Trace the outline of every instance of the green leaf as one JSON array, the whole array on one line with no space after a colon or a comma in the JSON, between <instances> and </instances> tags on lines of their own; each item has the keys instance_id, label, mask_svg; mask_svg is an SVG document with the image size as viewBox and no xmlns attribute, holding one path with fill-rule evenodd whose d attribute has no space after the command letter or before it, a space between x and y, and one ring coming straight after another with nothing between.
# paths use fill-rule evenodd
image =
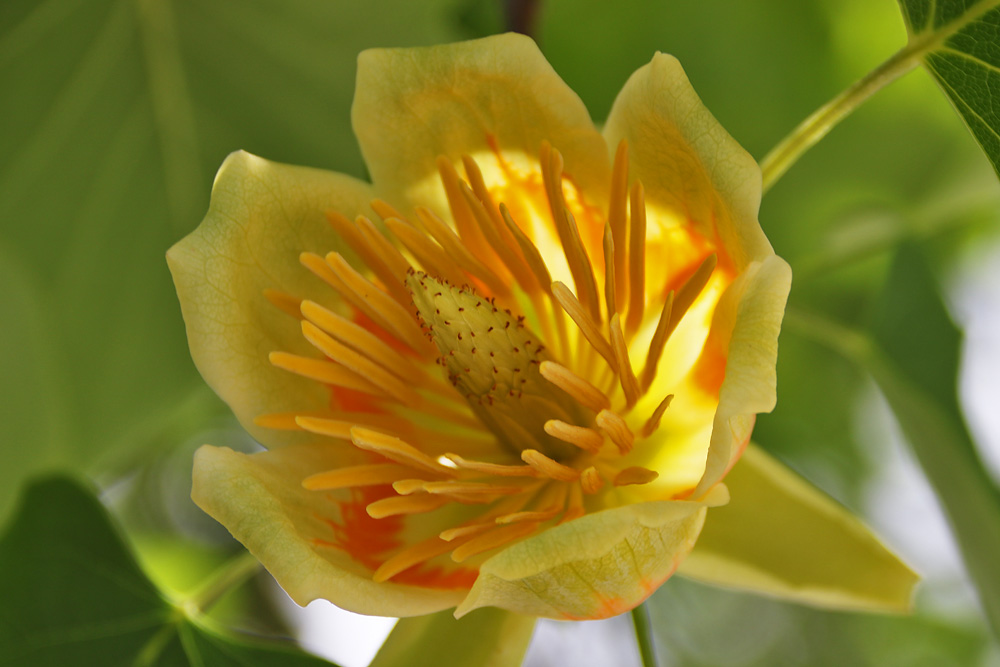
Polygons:
<instances>
[{"instance_id":1,"label":"green leaf","mask_svg":"<svg viewBox=\"0 0 1000 667\"><path fill-rule=\"evenodd\" d=\"M516 667L521 664L533 632L536 619L495 608L476 609L456 621L451 610L424 616L400 619L369 667L462 667L469 665L488 667Z\"/></svg>"},{"instance_id":2,"label":"green leaf","mask_svg":"<svg viewBox=\"0 0 1000 667\"><path fill-rule=\"evenodd\" d=\"M218 629L196 610L189 610L183 601L169 602L139 568L98 499L79 483L63 477L49 477L27 487L19 512L0 540L0 642L0 665L190 665L284 665L314 667L330 664L283 645L256 641Z\"/></svg>"},{"instance_id":3,"label":"green leaf","mask_svg":"<svg viewBox=\"0 0 1000 667\"><path fill-rule=\"evenodd\" d=\"M941 88L947 95L1000 176L1000 3L995 0L899 0L910 37L910 47L918 46L925 65Z\"/></svg>"},{"instance_id":4,"label":"green leaf","mask_svg":"<svg viewBox=\"0 0 1000 667\"><path fill-rule=\"evenodd\" d=\"M3 314L3 324L0 328L0 366L3 370L4 381L0 390L0 399L4 406L4 417L1 427L4 445L0 449L0 523L16 499L20 475L59 463L61 444L67 436L68 423L62 418L65 414L65 386L56 361L51 354L52 329L49 314L42 309L37 285L27 268L5 246L0 246L0 310Z\"/></svg>"},{"instance_id":5,"label":"green leaf","mask_svg":"<svg viewBox=\"0 0 1000 667\"><path fill-rule=\"evenodd\" d=\"M740 461L725 478L732 497L730 504L711 510L693 553L681 565L679 573L703 582L763 593L829 608L899 612L910 612L917 576L878 541L856 517L751 442Z\"/></svg>"},{"instance_id":6,"label":"green leaf","mask_svg":"<svg viewBox=\"0 0 1000 667\"><path fill-rule=\"evenodd\" d=\"M935 277L918 250L909 244L899 249L876 307L870 333L853 330L818 317L791 311L785 321L786 327L830 346L867 370L878 384L945 511L969 573L976 587L987 619L996 635L1000 636L1000 540L1000 492L983 467L961 414L956 392L961 335L945 308Z\"/></svg>"},{"instance_id":7,"label":"green leaf","mask_svg":"<svg viewBox=\"0 0 1000 667\"><path fill-rule=\"evenodd\" d=\"M13 420L0 421L0 440L18 453L0 458L0 488L10 489L42 460L96 472L129 463L152 445L182 441L204 426L213 413L202 408L208 394L189 359L182 322L164 256L166 249L198 224L207 207L213 175L228 153L243 148L282 162L312 165L359 174L363 169L349 118L356 57L363 47L430 44L461 38L451 0L381 0L369 3L254 0L232 3L89 0L6 0L0 4L0 164L0 278L17 273L18 292L3 297L3 305L14 299L24 320L5 312L2 342L7 343L0 403L24 407ZM0 494L0 521L6 507Z\"/></svg>"},{"instance_id":8,"label":"green leaf","mask_svg":"<svg viewBox=\"0 0 1000 667\"><path fill-rule=\"evenodd\" d=\"M987 616L996 634L1000 636L1000 523L1000 493L979 459L961 414L956 393L961 335L945 308L936 280L922 255L913 246L905 245L897 253L876 310L877 314L872 329L875 346L868 358L868 368L889 402L927 477L944 507Z\"/></svg>"},{"instance_id":9,"label":"green leaf","mask_svg":"<svg viewBox=\"0 0 1000 667\"><path fill-rule=\"evenodd\" d=\"M917 614L906 616L835 612L807 608L757 596L740 594L677 577L670 580L650 598L649 606L657 637L661 664L679 667L705 667L709 665L730 665L744 667L772 667L776 665L807 665L811 667L841 667L845 665L875 667L960 667L981 664L990 644L989 639L956 619ZM720 628L724 629L725 641L720 641Z\"/></svg>"}]
</instances>

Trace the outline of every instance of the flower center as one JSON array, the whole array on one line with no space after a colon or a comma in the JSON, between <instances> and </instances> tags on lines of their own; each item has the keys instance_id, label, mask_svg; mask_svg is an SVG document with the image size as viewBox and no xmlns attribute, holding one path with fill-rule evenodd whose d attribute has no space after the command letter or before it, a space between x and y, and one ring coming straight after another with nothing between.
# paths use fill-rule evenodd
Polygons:
<instances>
[{"instance_id":1,"label":"flower center","mask_svg":"<svg viewBox=\"0 0 1000 667\"><path fill-rule=\"evenodd\" d=\"M339 253L301 255L302 263L337 292L334 310L269 289L265 296L301 321L304 338L324 356L320 359L275 351L270 358L273 365L325 385L331 389L331 410L322 414L289 413L262 415L256 423L270 428L296 429L351 443L368 461L318 473L302 481L306 489L321 491L383 487L363 505L370 518L427 518L421 523L407 523L408 545L396 552L369 554L364 562L381 563L372 574L377 581L406 576L450 553L452 563L472 562L509 543L603 505L586 501L612 489L655 483L659 472L642 464L653 459L648 453L636 459L637 444L656 431L674 395L647 398L668 339L697 301L702 304L694 338L704 345L710 307L724 286L709 243L684 231L680 268L646 267L647 228L642 185L628 186L627 153L623 143L616 156L606 217L588 204L563 175L561 154L543 144L537 171L520 175L495 151L504 184L499 205L474 159L463 157L467 180L460 179L449 159L437 160L453 224L418 206L415 220L408 220L384 201L371 202L389 235L364 216L351 220L333 211L326 217L368 270L360 272ZM666 497L683 495L695 482L671 481L658 492ZM646 361L637 372L629 350L641 350ZM664 280L654 291L645 289L648 275ZM357 554L361 546L340 544L347 553Z\"/></svg>"},{"instance_id":2,"label":"flower center","mask_svg":"<svg viewBox=\"0 0 1000 667\"><path fill-rule=\"evenodd\" d=\"M444 280L423 273L411 272L406 281L421 321L441 354L438 361L445 369L450 382L468 402L470 408L480 421L496 435L499 442L519 457L523 450L536 449L556 460L566 460L579 453L579 449L546 433L545 424L554 418L569 423L582 423L585 418L579 405L567 394L544 378L538 368L551 357L544 345L525 327L524 316L518 316L479 295L469 286L456 287Z\"/></svg>"}]
</instances>

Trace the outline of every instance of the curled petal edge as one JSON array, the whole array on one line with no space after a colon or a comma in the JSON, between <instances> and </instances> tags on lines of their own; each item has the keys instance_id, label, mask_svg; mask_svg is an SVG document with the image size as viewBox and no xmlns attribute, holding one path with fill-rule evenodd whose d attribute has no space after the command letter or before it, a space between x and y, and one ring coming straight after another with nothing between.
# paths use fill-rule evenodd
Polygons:
<instances>
[{"instance_id":1,"label":"curled petal edge","mask_svg":"<svg viewBox=\"0 0 1000 667\"><path fill-rule=\"evenodd\" d=\"M791 269L785 261L776 255L771 255L763 261L752 263L724 294L714 313L711 337L728 338L727 343L708 341L707 345L717 344L728 346L725 379L721 387L705 471L691 497L698 498L725 477L741 455L750 437L757 414L771 411L776 403L778 337L791 282Z\"/></svg>"},{"instance_id":2,"label":"curled petal edge","mask_svg":"<svg viewBox=\"0 0 1000 667\"><path fill-rule=\"evenodd\" d=\"M222 524L258 559L293 600L303 606L316 599L326 599L344 609L360 614L403 617L427 614L455 607L465 595L466 590L443 590L386 582L374 583L369 571L340 549L323 546L314 537L329 535L329 528L321 518L334 506L326 496L304 489L300 481L310 473L331 465L329 447L315 446L290 446L250 455L239 453L227 448L204 445L195 454L192 497L197 505Z\"/></svg>"},{"instance_id":3,"label":"curled petal edge","mask_svg":"<svg viewBox=\"0 0 1000 667\"><path fill-rule=\"evenodd\" d=\"M328 393L317 383L308 383L269 364L267 355L276 349L312 355L296 320L283 314L263 296L266 289L275 289L300 298L325 301L328 293L321 282L299 264L299 253L341 251L350 254L324 217L324 210L333 209L355 213L366 212L373 196L370 185L353 178L332 172L275 163L241 151L231 154L219 169L213 187L209 210L199 227L168 250L167 259L179 298L192 358L205 381L232 409L242 425L254 438L268 447L304 441L301 433L260 428L252 422L261 413L320 410L328 406Z\"/></svg>"},{"instance_id":4,"label":"curled petal edge","mask_svg":"<svg viewBox=\"0 0 1000 667\"><path fill-rule=\"evenodd\" d=\"M594 513L552 528L536 536L507 548L482 564L478 578L466 598L455 611L456 618L480 607L494 606L523 614L566 620L600 619L620 614L637 606L670 577L693 547L704 522L706 510L710 502L726 502L726 492L720 488L721 494L710 494L718 499L702 502L680 501L653 501L623 506Z\"/></svg>"}]
</instances>

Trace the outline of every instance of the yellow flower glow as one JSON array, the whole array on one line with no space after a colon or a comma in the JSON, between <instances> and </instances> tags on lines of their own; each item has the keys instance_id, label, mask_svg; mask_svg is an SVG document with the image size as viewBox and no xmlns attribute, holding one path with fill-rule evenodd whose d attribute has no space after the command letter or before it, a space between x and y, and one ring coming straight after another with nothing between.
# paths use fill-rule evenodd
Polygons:
<instances>
[{"instance_id":1,"label":"yellow flower glow","mask_svg":"<svg viewBox=\"0 0 1000 667\"><path fill-rule=\"evenodd\" d=\"M903 607L913 576L847 516L755 449L733 480L750 490L724 509L730 494L722 480L747 448L756 413L773 409L778 331L791 276L758 227L760 172L755 163L704 109L674 58L658 55L627 82L600 134L580 103L526 38L508 35L444 47L365 52L360 59L353 120L374 186L337 174L273 164L243 153L230 156L216 179L210 211L201 227L169 252L194 358L203 375L268 451L249 456L206 445L196 456L193 497L251 550L298 603L322 597L357 612L408 617L455 606L459 615L482 606L563 619L608 617L633 608L664 582L692 552L708 514L729 517L778 548L739 557L740 529L714 536L689 559L692 577L843 607ZM832 576L793 566L827 548L823 539L834 540L850 571ZM818 535L807 543L793 536L802 522Z\"/></svg>"}]
</instances>

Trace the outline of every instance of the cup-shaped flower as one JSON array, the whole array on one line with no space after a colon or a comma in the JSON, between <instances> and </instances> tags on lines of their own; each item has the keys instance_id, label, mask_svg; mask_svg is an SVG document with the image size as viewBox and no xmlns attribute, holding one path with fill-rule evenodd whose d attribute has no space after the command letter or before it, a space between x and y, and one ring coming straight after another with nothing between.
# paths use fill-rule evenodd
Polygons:
<instances>
[{"instance_id":1,"label":"cup-shaped flower","mask_svg":"<svg viewBox=\"0 0 1000 667\"><path fill-rule=\"evenodd\" d=\"M600 619L633 608L675 572L716 512L735 529L709 534L707 550L690 558L692 576L829 603L851 606L905 606L913 576L845 514L757 450L732 475L743 496L730 499L723 480L747 448L756 414L773 409L778 335L791 271L774 253L756 220L762 186L759 168L700 103L675 58L659 54L625 83L602 133L527 37L508 35L437 48L367 51L360 58L352 120L373 184L335 173L275 164L244 153L232 154L216 177L209 213L200 227L169 252L194 360L205 378L267 451L248 455L206 445L196 457L193 497L256 555L300 604L320 597L360 613L409 617L457 606L457 615L487 604L535 616ZM832 574L819 561L832 545L839 560Z\"/></svg>"}]
</instances>

